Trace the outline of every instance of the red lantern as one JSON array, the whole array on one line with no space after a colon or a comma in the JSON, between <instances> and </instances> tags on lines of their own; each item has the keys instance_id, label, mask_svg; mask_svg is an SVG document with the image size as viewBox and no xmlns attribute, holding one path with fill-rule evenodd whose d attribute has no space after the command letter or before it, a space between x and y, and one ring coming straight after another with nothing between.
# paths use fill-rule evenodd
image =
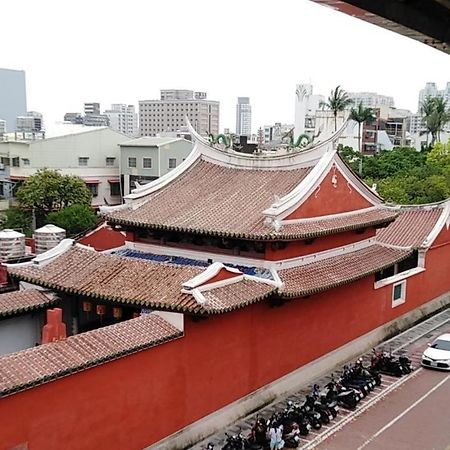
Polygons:
<instances>
[{"instance_id":1,"label":"red lantern","mask_svg":"<svg viewBox=\"0 0 450 450\"><path fill-rule=\"evenodd\" d=\"M83 311L86 312L91 312L92 310L92 304L90 302L84 301L82 307L83 305Z\"/></svg>"},{"instance_id":2,"label":"red lantern","mask_svg":"<svg viewBox=\"0 0 450 450\"><path fill-rule=\"evenodd\" d=\"M105 315L106 311L106 306L104 305L97 305L96 307L96 311L97 315L101 315L99 316Z\"/></svg>"},{"instance_id":3,"label":"red lantern","mask_svg":"<svg viewBox=\"0 0 450 450\"><path fill-rule=\"evenodd\" d=\"M122 317L122 308L120 307L114 307L113 310L113 317L116 319L121 319Z\"/></svg>"}]
</instances>

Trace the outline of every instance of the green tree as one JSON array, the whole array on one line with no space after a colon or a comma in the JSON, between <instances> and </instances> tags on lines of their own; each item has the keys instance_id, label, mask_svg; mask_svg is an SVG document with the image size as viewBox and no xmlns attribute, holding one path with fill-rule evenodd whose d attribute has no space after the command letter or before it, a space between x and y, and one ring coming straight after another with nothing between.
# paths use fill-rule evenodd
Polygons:
<instances>
[{"instance_id":1,"label":"green tree","mask_svg":"<svg viewBox=\"0 0 450 450\"><path fill-rule=\"evenodd\" d=\"M18 189L16 194L21 208L35 210L37 218L42 220L49 212L57 211L74 204L81 204L90 205L92 196L90 192L81 178L70 175L62 175L57 170L39 169L36 174L28 178Z\"/></svg>"},{"instance_id":2,"label":"green tree","mask_svg":"<svg viewBox=\"0 0 450 450\"><path fill-rule=\"evenodd\" d=\"M427 97L423 102L421 106L421 112L423 116L427 135L427 143L428 141L428 135L431 134L431 141L430 146L433 147L436 141L440 142L440 134L443 130L445 126L450 120L450 112L446 101L441 97Z\"/></svg>"},{"instance_id":3,"label":"green tree","mask_svg":"<svg viewBox=\"0 0 450 450\"><path fill-rule=\"evenodd\" d=\"M337 118L338 112L343 111L354 102L349 98L348 93L339 86L338 86L333 90L332 90L328 99L324 106L328 108L333 111L335 126L335 131L337 131Z\"/></svg>"},{"instance_id":4,"label":"green tree","mask_svg":"<svg viewBox=\"0 0 450 450\"><path fill-rule=\"evenodd\" d=\"M28 211L21 210L17 208L10 208L2 213L1 222L1 229L14 229L23 232L26 236L31 237L32 233L32 220L31 213Z\"/></svg>"},{"instance_id":5,"label":"green tree","mask_svg":"<svg viewBox=\"0 0 450 450\"><path fill-rule=\"evenodd\" d=\"M66 230L68 236L74 236L95 226L97 222L97 216L89 205L74 204L57 212L52 212L47 215L46 222L54 224Z\"/></svg>"},{"instance_id":6,"label":"green tree","mask_svg":"<svg viewBox=\"0 0 450 450\"><path fill-rule=\"evenodd\" d=\"M372 108L367 108L362 105L362 102L360 102L357 107L351 109L350 118L358 123L358 149L361 153L361 127L363 123L370 123L375 121L376 117Z\"/></svg>"},{"instance_id":7,"label":"green tree","mask_svg":"<svg viewBox=\"0 0 450 450\"><path fill-rule=\"evenodd\" d=\"M450 138L447 143L441 143L439 142L435 144L427 155L426 160L427 164L433 167L438 169L442 169L446 167L450 167Z\"/></svg>"}]
</instances>

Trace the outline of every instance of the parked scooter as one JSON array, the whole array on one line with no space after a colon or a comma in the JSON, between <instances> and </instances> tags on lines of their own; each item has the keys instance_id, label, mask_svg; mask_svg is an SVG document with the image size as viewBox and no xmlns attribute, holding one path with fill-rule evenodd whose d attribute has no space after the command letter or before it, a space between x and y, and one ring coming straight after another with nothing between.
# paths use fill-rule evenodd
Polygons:
<instances>
[{"instance_id":1,"label":"parked scooter","mask_svg":"<svg viewBox=\"0 0 450 450\"><path fill-rule=\"evenodd\" d=\"M380 373L369 366L368 367L364 366L362 358L359 358L353 365L352 369L356 376L367 379L371 379L375 382L375 386L380 386L382 382L382 378Z\"/></svg>"},{"instance_id":2,"label":"parked scooter","mask_svg":"<svg viewBox=\"0 0 450 450\"><path fill-rule=\"evenodd\" d=\"M401 355L398 359L400 365L404 374L408 374L412 372L413 370L412 364L410 359L406 356L405 355Z\"/></svg>"},{"instance_id":3,"label":"parked scooter","mask_svg":"<svg viewBox=\"0 0 450 450\"><path fill-rule=\"evenodd\" d=\"M248 439L244 437L241 431L239 434L233 435L229 435L225 433L227 437L225 445L222 448L222 450L263 450L263 447L260 445L251 443Z\"/></svg>"},{"instance_id":4,"label":"parked scooter","mask_svg":"<svg viewBox=\"0 0 450 450\"><path fill-rule=\"evenodd\" d=\"M333 376L331 380L325 387L326 391L325 397L326 396L327 401L337 401L338 405L344 407L342 408L353 410L356 406L360 399L359 397L353 389L348 389L342 386L334 380Z\"/></svg>"},{"instance_id":5,"label":"parked scooter","mask_svg":"<svg viewBox=\"0 0 450 450\"><path fill-rule=\"evenodd\" d=\"M313 411L317 412L319 415L319 420L320 420L322 424L329 424L333 417L331 413L326 406L319 402L316 402L315 398L311 395L311 396L307 395L305 401L304 406L310 410Z\"/></svg>"},{"instance_id":6,"label":"parked scooter","mask_svg":"<svg viewBox=\"0 0 450 450\"><path fill-rule=\"evenodd\" d=\"M400 377L404 374L404 370L401 365L399 361L390 354L384 352L380 352L373 348L374 355L372 356L371 367L376 370L382 373L392 376Z\"/></svg>"},{"instance_id":7,"label":"parked scooter","mask_svg":"<svg viewBox=\"0 0 450 450\"><path fill-rule=\"evenodd\" d=\"M320 391L319 385L315 384L312 391L312 396L315 400L316 404L319 403L322 405L326 406L333 419L338 415L339 408L336 400L328 400L325 394L321 394Z\"/></svg>"}]
</instances>

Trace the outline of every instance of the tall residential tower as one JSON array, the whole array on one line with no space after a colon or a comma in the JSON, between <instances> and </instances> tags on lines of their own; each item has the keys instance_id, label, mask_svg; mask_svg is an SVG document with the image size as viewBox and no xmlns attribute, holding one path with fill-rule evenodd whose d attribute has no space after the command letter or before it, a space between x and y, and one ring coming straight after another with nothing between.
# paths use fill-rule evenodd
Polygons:
<instances>
[{"instance_id":1,"label":"tall residential tower","mask_svg":"<svg viewBox=\"0 0 450 450\"><path fill-rule=\"evenodd\" d=\"M26 116L27 110L25 76L25 72L22 70L0 69L0 120L4 120L6 123L6 131L15 131L16 119L19 116Z\"/></svg>"},{"instance_id":2,"label":"tall residential tower","mask_svg":"<svg viewBox=\"0 0 450 450\"><path fill-rule=\"evenodd\" d=\"M238 97L238 102L236 106L236 134L245 136L250 137L251 135L251 107L249 97Z\"/></svg>"},{"instance_id":3,"label":"tall residential tower","mask_svg":"<svg viewBox=\"0 0 450 450\"><path fill-rule=\"evenodd\" d=\"M207 100L207 94L203 92L196 92L189 90L180 90L171 89L167 90L161 90L160 100L143 100L139 101L139 127L141 136L155 136L160 133L176 133L186 127L186 116L197 132L203 135L219 133L219 101Z\"/></svg>"}]
</instances>

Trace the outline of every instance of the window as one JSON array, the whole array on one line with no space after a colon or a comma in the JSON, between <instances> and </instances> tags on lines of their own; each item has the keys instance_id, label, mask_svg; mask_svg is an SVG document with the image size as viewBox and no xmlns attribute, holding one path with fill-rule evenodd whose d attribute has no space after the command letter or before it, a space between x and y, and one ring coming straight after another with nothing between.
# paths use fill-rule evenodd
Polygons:
<instances>
[{"instance_id":1,"label":"window","mask_svg":"<svg viewBox=\"0 0 450 450\"><path fill-rule=\"evenodd\" d=\"M176 158L169 158L169 169L172 169L176 167Z\"/></svg>"},{"instance_id":2,"label":"window","mask_svg":"<svg viewBox=\"0 0 450 450\"><path fill-rule=\"evenodd\" d=\"M12 158L12 166L15 167L19 167L20 165L19 161L19 157L16 157Z\"/></svg>"},{"instance_id":3,"label":"window","mask_svg":"<svg viewBox=\"0 0 450 450\"><path fill-rule=\"evenodd\" d=\"M400 305L401 304L405 303L406 299L406 280L402 281L393 285L392 298L392 306L393 308Z\"/></svg>"},{"instance_id":4,"label":"window","mask_svg":"<svg viewBox=\"0 0 450 450\"><path fill-rule=\"evenodd\" d=\"M152 168L152 158L144 157L143 160L143 168Z\"/></svg>"},{"instance_id":5,"label":"window","mask_svg":"<svg viewBox=\"0 0 450 450\"><path fill-rule=\"evenodd\" d=\"M87 157L80 157L79 156L78 161L79 166L88 166L88 162L89 158Z\"/></svg>"},{"instance_id":6,"label":"window","mask_svg":"<svg viewBox=\"0 0 450 450\"><path fill-rule=\"evenodd\" d=\"M113 196L119 196L121 195L120 188L120 184L118 183L111 183L110 186L110 195Z\"/></svg>"},{"instance_id":7,"label":"window","mask_svg":"<svg viewBox=\"0 0 450 450\"><path fill-rule=\"evenodd\" d=\"M94 184L88 183L90 184L86 184L86 186L91 193L93 197L97 197L98 195L98 184Z\"/></svg>"},{"instance_id":8,"label":"window","mask_svg":"<svg viewBox=\"0 0 450 450\"><path fill-rule=\"evenodd\" d=\"M128 160L128 167L131 168L136 168L137 166L137 161L136 157L129 157Z\"/></svg>"},{"instance_id":9,"label":"window","mask_svg":"<svg viewBox=\"0 0 450 450\"><path fill-rule=\"evenodd\" d=\"M25 166L29 166L30 164L30 160L27 158L22 158L23 164Z\"/></svg>"},{"instance_id":10,"label":"window","mask_svg":"<svg viewBox=\"0 0 450 450\"><path fill-rule=\"evenodd\" d=\"M114 166L116 157L106 157L106 166L109 167Z\"/></svg>"}]
</instances>

